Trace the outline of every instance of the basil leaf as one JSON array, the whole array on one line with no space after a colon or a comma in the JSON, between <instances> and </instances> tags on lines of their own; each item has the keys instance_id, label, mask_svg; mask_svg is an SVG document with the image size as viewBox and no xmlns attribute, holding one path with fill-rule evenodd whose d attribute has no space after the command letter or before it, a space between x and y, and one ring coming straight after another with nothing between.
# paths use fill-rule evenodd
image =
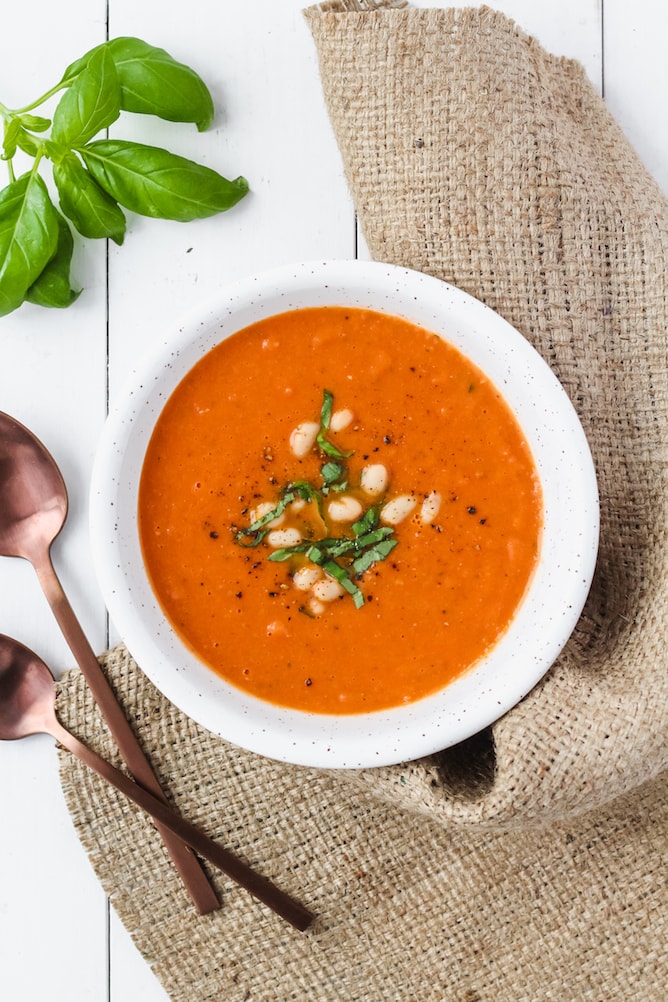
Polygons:
<instances>
[{"instance_id":1,"label":"basil leaf","mask_svg":"<svg viewBox=\"0 0 668 1002\"><path fill-rule=\"evenodd\" d=\"M398 541L395 539L386 538L370 548L354 560L352 566L356 574L363 574L374 563L384 560L396 546Z\"/></svg>"},{"instance_id":2,"label":"basil leaf","mask_svg":"<svg viewBox=\"0 0 668 1002\"><path fill-rule=\"evenodd\" d=\"M333 560L326 560L320 564L325 572L338 581L341 586L352 596L356 608L361 608L364 604L365 600L362 591L350 577L347 571Z\"/></svg>"},{"instance_id":3,"label":"basil leaf","mask_svg":"<svg viewBox=\"0 0 668 1002\"><path fill-rule=\"evenodd\" d=\"M90 58L85 67L66 91L56 107L53 118L52 138L55 142L72 146L83 145L99 132L109 126L119 117L121 106L120 86L113 58L105 46L101 46Z\"/></svg>"},{"instance_id":4,"label":"basil leaf","mask_svg":"<svg viewBox=\"0 0 668 1002\"><path fill-rule=\"evenodd\" d=\"M248 191L248 183L242 176L231 182L208 168L159 148L121 140L101 140L88 144L79 150L90 172L99 185L119 203L132 211L148 216L183 221L207 217L226 210L238 202Z\"/></svg>"},{"instance_id":5,"label":"basil leaf","mask_svg":"<svg viewBox=\"0 0 668 1002\"><path fill-rule=\"evenodd\" d=\"M333 558L361 553L367 548L393 535L394 529L390 527L383 527L354 538L344 536L324 539L316 541L312 545L317 547L322 553Z\"/></svg>"},{"instance_id":6,"label":"basil leaf","mask_svg":"<svg viewBox=\"0 0 668 1002\"><path fill-rule=\"evenodd\" d=\"M203 131L210 126L215 112L210 92L200 77L189 67L173 59L165 50L151 46L139 38L129 37L119 37L97 46L67 68L61 82L68 86L84 69L93 55L105 47L113 57L121 89L121 109L136 113L152 114L169 121L195 123L199 131Z\"/></svg>"},{"instance_id":7,"label":"basil leaf","mask_svg":"<svg viewBox=\"0 0 668 1002\"><path fill-rule=\"evenodd\" d=\"M352 595L353 601L356 608L359 609L363 607L365 603L365 599L362 592L351 579L341 581L342 586Z\"/></svg>"},{"instance_id":8,"label":"basil leaf","mask_svg":"<svg viewBox=\"0 0 668 1002\"><path fill-rule=\"evenodd\" d=\"M272 509L255 521L248 527L238 531L235 536L235 541L247 546L257 546L267 535L265 528L269 523L282 514L290 503L298 498L302 499L310 503L314 499L319 503L320 499L317 491L306 481L295 481L288 484L282 491L282 497ZM298 552L302 552L312 544L308 543L298 550L299 544L294 548L283 548ZM242 542L247 535L257 537L250 543Z\"/></svg>"},{"instance_id":9,"label":"basil leaf","mask_svg":"<svg viewBox=\"0 0 668 1002\"><path fill-rule=\"evenodd\" d=\"M16 145L24 152L30 156L35 157L40 153L40 142L32 135L21 127L16 134Z\"/></svg>"},{"instance_id":10,"label":"basil leaf","mask_svg":"<svg viewBox=\"0 0 668 1002\"><path fill-rule=\"evenodd\" d=\"M235 542L244 547L249 548L256 548L264 539L269 531L268 529L262 530L258 530L254 533L250 533L247 528L236 533L235 537ZM246 536L252 537L247 540Z\"/></svg>"},{"instance_id":11,"label":"basil leaf","mask_svg":"<svg viewBox=\"0 0 668 1002\"><path fill-rule=\"evenodd\" d=\"M323 499L324 489L322 493L315 488L307 481L292 481L287 485L286 490L294 491L297 496L308 503L315 502L317 506L320 517L323 518Z\"/></svg>"},{"instance_id":12,"label":"basil leaf","mask_svg":"<svg viewBox=\"0 0 668 1002\"><path fill-rule=\"evenodd\" d=\"M63 158L59 164L54 165L53 174L58 191L61 209L82 235L89 238L110 238L119 245L123 243L126 227L126 218L116 201L103 190L83 166L75 155L69 154Z\"/></svg>"},{"instance_id":13,"label":"basil leaf","mask_svg":"<svg viewBox=\"0 0 668 1002\"><path fill-rule=\"evenodd\" d=\"M338 459L343 459L348 458L353 455L353 451L345 452L337 447L326 438L323 432L319 432L316 439L317 444L322 452L331 457Z\"/></svg>"},{"instance_id":14,"label":"basil leaf","mask_svg":"<svg viewBox=\"0 0 668 1002\"><path fill-rule=\"evenodd\" d=\"M275 507L255 521L249 526L238 531L235 536L235 541L251 547L257 546L264 538L268 532L265 528L268 524L283 513L288 505L299 495L294 491L286 490L281 499ZM249 543L244 541L245 536L253 536L256 538Z\"/></svg>"},{"instance_id":15,"label":"basil leaf","mask_svg":"<svg viewBox=\"0 0 668 1002\"><path fill-rule=\"evenodd\" d=\"M346 472L345 467L339 463L331 461L324 464L321 469L321 475L324 485L329 487L334 485Z\"/></svg>"},{"instance_id":16,"label":"basil leaf","mask_svg":"<svg viewBox=\"0 0 668 1002\"><path fill-rule=\"evenodd\" d=\"M333 393L326 389L323 392L323 402L321 406L320 419L320 427L321 431L328 431L330 426L331 418L333 407Z\"/></svg>"},{"instance_id":17,"label":"basil leaf","mask_svg":"<svg viewBox=\"0 0 668 1002\"><path fill-rule=\"evenodd\" d=\"M3 149L2 160L10 160L14 157L17 147L17 142L21 127L18 119L14 118L4 121L3 140Z\"/></svg>"},{"instance_id":18,"label":"basil leaf","mask_svg":"<svg viewBox=\"0 0 668 1002\"><path fill-rule=\"evenodd\" d=\"M275 562L284 562L296 554L305 553L312 544L309 542L292 545L294 546L278 548L268 555L268 560Z\"/></svg>"},{"instance_id":19,"label":"basil leaf","mask_svg":"<svg viewBox=\"0 0 668 1002\"><path fill-rule=\"evenodd\" d=\"M388 526L375 529L360 536L355 539L355 545L358 552L367 548L393 535L394 531L393 527Z\"/></svg>"},{"instance_id":20,"label":"basil leaf","mask_svg":"<svg viewBox=\"0 0 668 1002\"><path fill-rule=\"evenodd\" d=\"M61 89L71 86L86 67L91 57L108 43L104 42L94 47L69 65L64 72L58 85L57 89Z\"/></svg>"},{"instance_id":21,"label":"basil leaf","mask_svg":"<svg viewBox=\"0 0 668 1002\"><path fill-rule=\"evenodd\" d=\"M58 308L65 308L69 306L78 298L81 290L75 291L71 288L70 279L70 267L73 251L74 242L69 226L61 215L57 212L58 232L58 241L55 255L47 265L38 278L27 291L25 299L32 303L43 307Z\"/></svg>"},{"instance_id":22,"label":"basil leaf","mask_svg":"<svg viewBox=\"0 0 668 1002\"><path fill-rule=\"evenodd\" d=\"M355 550L355 541L345 536L340 537L326 538L318 541L314 543L324 556L328 556L332 558L337 558L345 555Z\"/></svg>"},{"instance_id":23,"label":"basil leaf","mask_svg":"<svg viewBox=\"0 0 668 1002\"><path fill-rule=\"evenodd\" d=\"M319 503L320 499L319 492L307 481L291 481L284 490L292 492L298 497L307 502L315 501Z\"/></svg>"},{"instance_id":24,"label":"basil leaf","mask_svg":"<svg viewBox=\"0 0 668 1002\"><path fill-rule=\"evenodd\" d=\"M323 402L321 407L320 420L320 429L317 435L316 440L318 446L322 452L331 457L337 459L343 459L348 458L353 455L353 452L346 452L342 451L327 439L326 432L329 430L333 406L333 395L331 391L325 389L323 393Z\"/></svg>"},{"instance_id":25,"label":"basil leaf","mask_svg":"<svg viewBox=\"0 0 668 1002\"><path fill-rule=\"evenodd\" d=\"M169 121L195 123L199 131L204 131L211 125L214 115L213 101L208 89L200 77L189 67L175 60L164 50L150 45L138 38L120 37L109 41L108 47L117 68L122 92L122 109L135 113L152 114Z\"/></svg>"},{"instance_id":26,"label":"basil leaf","mask_svg":"<svg viewBox=\"0 0 668 1002\"><path fill-rule=\"evenodd\" d=\"M47 118L30 114L22 114L19 119L20 123L24 128L34 132L40 133L46 131L51 125L51 120Z\"/></svg>"},{"instance_id":27,"label":"basil leaf","mask_svg":"<svg viewBox=\"0 0 668 1002\"><path fill-rule=\"evenodd\" d=\"M357 536L362 535L377 526L379 521L379 512L377 506L371 506L362 518L355 522L352 526L353 533Z\"/></svg>"},{"instance_id":28,"label":"basil leaf","mask_svg":"<svg viewBox=\"0 0 668 1002\"><path fill-rule=\"evenodd\" d=\"M327 558L328 559L325 553L321 551L319 545L312 544L306 552L307 559L321 567Z\"/></svg>"},{"instance_id":29,"label":"basil leaf","mask_svg":"<svg viewBox=\"0 0 668 1002\"><path fill-rule=\"evenodd\" d=\"M27 292L56 252L59 232L57 213L50 199L45 184L36 173L26 173L0 192L0 316L4 316L21 305Z\"/></svg>"}]
</instances>

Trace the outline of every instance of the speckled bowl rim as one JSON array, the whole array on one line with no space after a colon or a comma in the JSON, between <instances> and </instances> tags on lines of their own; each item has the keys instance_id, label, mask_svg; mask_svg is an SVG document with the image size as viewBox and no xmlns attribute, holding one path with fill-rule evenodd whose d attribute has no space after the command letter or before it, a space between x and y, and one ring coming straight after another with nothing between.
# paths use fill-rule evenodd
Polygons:
<instances>
[{"instance_id":1,"label":"speckled bowl rim","mask_svg":"<svg viewBox=\"0 0 668 1002\"><path fill-rule=\"evenodd\" d=\"M172 330L157 333L158 341L149 359L136 369L112 408L97 451L90 494L90 526L94 565L111 618L141 669L170 701L201 725L240 747L278 760L312 767L359 768L394 764L424 756L453 745L488 726L520 701L550 668L573 631L590 589L598 550L599 510L595 471L585 433L567 395L544 360L510 324L471 296L431 276L390 265L356 261L325 261L282 267L234 284ZM361 715L329 716L284 709L251 697L217 677L186 648L167 623L144 572L137 530L137 491L144 455L155 421L170 393L190 368L223 338L259 319L290 309L318 305L360 306L400 315L441 335L471 359L498 387L523 427L537 465L546 503L540 563L514 620L492 651L466 674L436 694L396 709Z\"/></svg>"}]
</instances>

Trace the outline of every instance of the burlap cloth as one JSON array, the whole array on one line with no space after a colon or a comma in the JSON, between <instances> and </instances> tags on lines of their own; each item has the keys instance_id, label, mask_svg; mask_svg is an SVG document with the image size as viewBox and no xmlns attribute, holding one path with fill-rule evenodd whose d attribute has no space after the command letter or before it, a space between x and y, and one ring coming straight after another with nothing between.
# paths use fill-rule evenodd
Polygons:
<instances>
[{"instance_id":1,"label":"burlap cloth","mask_svg":"<svg viewBox=\"0 0 668 1002\"><path fill-rule=\"evenodd\" d=\"M296 933L224 878L214 877L225 901L221 912L197 918L150 823L65 754L60 755L63 786L77 831L115 908L172 999L185 1002L260 1000L342 1002L665 999L667 981L665 888L667 716L666 471L668 206L577 64L548 55L510 21L490 10L379 10L351 1L309 9L326 99L366 241L374 257L439 275L484 300L523 332L553 366L581 416L595 456L603 508L600 559L589 602L571 641L542 684L489 731L445 753L401 767L350 773L320 772L282 765L236 749L206 733L157 694L122 647L102 660L173 799L186 815L310 906L320 918L306 934ZM62 679L57 707L64 722L109 758L118 757L77 671Z\"/></svg>"}]
</instances>

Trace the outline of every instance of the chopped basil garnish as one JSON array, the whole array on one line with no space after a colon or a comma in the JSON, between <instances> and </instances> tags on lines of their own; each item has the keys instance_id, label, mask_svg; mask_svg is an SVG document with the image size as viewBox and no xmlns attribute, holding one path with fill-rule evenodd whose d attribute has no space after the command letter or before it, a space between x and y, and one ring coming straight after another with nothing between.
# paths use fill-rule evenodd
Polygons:
<instances>
[{"instance_id":1,"label":"chopped basil garnish","mask_svg":"<svg viewBox=\"0 0 668 1002\"><path fill-rule=\"evenodd\" d=\"M322 494L327 494L330 490L341 491L347 489L348 483L346 477L347 471L345 466L340 463L331 460L322 466L321 471L321 475L323 482Z\"/></svg>"},{"instance_id":2,"label":"chopped basil garnish","mask_svg":"<svg viewBox=\"0 0 668 1002\"><path fill-rule=\"evenodd\" d=\"M373 563L384 560L394 548L397 544L397 539L386 538L371 547L354 560L352 566L356 573L360 575L370 568Z\"/></svg>"},{"instance_id":3,"label":"chopped basil garnish","mask_svg":"<svg viewBox=\"0 0 668 1002\"><path fill-rule=\"evenodd\" d=\"M356 581L375 563L384 560L397 544L392 526L380 526L380 505L372 505L349 527L353 535L346 535L305 539L293 545L275 548L267 555L270 561L280 563L297 558L298 562L310 561L338 582L353 599L356 608L362 608L365 602L364 595ZM307 481L292 481L282 489L279 500L268 512L247 527L236 532L235 541L243 546L256 547L264 540L270 530L270 523L281 516L292 502L298 499L316 504L322 523L325 523L324 503L330 491L341 491L348 488L348 469L344 461L354 453L342 451L328 439L333 407L333 394L325 389L320 416L320 428L316 440L317 447L327 458L320 470L322 484L319 488Z\"/></svg>"},{"instance_id":4,"label":"chopped basil garnish","mask_svg":"<svg viewBox=\"0 0 668 1002\"><path fill-rule=\"evenodd\" d=\"M327 439L327 432L329 431L333 406L333 395L330 391L325 389L323 395L323 401L320 416L320 428L316 438L317 445L323 453L331 457L342 459L348 458L354 453L342 451Z\"/></svg>"},{"instance_id":5,"label":"chopped basil garnish","mask_svg":"<svg viewBox=\"0 0 668 1002\"><path fill-rule=\"evenodd\" d=\"M275 562L283 562L290 559L294 556L301 553L306 553L313 544L309 542L297 544L287 547L278 548L272 551L268 556L268 560Z\"/></svg>"},{"instance_id":6,"label":"chopped basil garnish","mask_svg":"<svg viewBox=\"0 0 668 1002\"><path fill-rule=\"evenodd\" d=\"M375 506L371 506L363 516L351 526L355 536L361 536L378 525L379 519L379 509Z\"/></svg>"},{"instance_id":7,"label":"chopped basil garnish","mask_svg":"<svg viewBox=\"0 0 668 1002\"><path fill-rule=\"evenodd\" d=\"M313 545L307 552L308 558L314 563L321 567L328 574L340 583L342 587L352 595L356 608L361 608L364 603L364 598L360 588L353 580L348 570L326 555L317 545Z\"/></svg>"},{"instance_id":8,"label":"chopped basil garnish","mask_svg":"<svg viewBox=\"0 0 668 1002\"><path fill-rule=\"evenodd\" d=\"M290 482L284 489L281 498L273 508L249 526L236 532L235 541L240 544L249 547L255 547L263 540L270 530L266 528L271 522L282 514L291 502L299 498L307 502L315 501L320 507L321 499L318 491L305 481ZM247 537L251 537L248 542Z\"/></svg>"}]
</instances>

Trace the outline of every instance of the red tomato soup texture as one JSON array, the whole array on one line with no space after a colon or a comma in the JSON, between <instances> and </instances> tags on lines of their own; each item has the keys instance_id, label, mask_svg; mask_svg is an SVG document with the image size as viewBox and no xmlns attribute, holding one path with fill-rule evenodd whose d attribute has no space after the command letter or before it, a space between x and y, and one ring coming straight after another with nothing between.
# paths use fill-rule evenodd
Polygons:
<instances>
[{"instance_id":1,"label":"red tomato soup texture","mask_svg":"<svg viewBox=\"0 0 668 1002\"><path fill-rule=\"evenodd\" d=\"M526 590L538 557L542 520L542 494L533 459L515 419L493 384L459 352L436 335L396 317L359 309L324 307L285 312L244 329L215 346L187 375L168 400L151 439L142 471L138 511L140 538L150 580L164 612L181 638L213 671L244 691L275 704L319 713L352 714L398 706L436 692L474 665L505 631Z\"/></svg>"}]
</instances>

